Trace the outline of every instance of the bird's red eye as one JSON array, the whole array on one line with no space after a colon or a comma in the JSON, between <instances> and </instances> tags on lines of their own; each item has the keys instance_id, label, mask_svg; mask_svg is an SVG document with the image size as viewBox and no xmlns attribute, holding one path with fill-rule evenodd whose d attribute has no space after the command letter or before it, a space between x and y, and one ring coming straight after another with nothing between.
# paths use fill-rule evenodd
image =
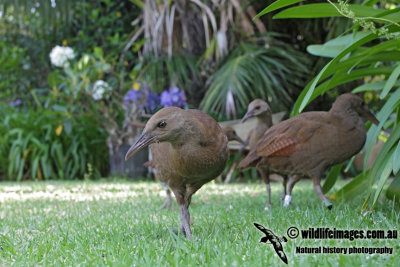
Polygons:
<instances>
[{"instance_id":1,"label":"bird's red eye","mask_svg":"<svg viewBox=\"0 0 400 267\"><path fill-rule=\"evenodd\" d=\"M168 124L164 121L160 121L157 126L160 128L163 128Z\"/></svg>"}]
</instances>

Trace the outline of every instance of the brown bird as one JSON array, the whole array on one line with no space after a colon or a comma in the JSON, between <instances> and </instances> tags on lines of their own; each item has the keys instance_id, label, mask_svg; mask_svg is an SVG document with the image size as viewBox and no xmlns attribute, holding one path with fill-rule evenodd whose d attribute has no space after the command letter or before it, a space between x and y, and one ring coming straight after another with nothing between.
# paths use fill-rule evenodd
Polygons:
<instances>
[{"instance_id":1,"label":"brown bird","mask_svg":"<svg viewBox=\"0 0 400 267\"><path fill-rule=\"evenodd\" d=\"M249 145L251 150L256 145L258 141L271 126L273 125L272 120L272 113L270 108L268 104L264 101L260 99L254 99L248 106L248 111L244 116L241 121L243 123L248 119L252 117L256 117L257 121L256 125L249 133L246 141Z\"/></svg>"},{"instance_id":2,"label":"brown bird","mask_svg":"<svg viewBox=\"0 0 400 267\"><path fill-rule=\"evenodd\" d=\"M314 190L321 200L330 209L332 205L322 192L320 181L325 171L332 166L348 159L360 151L366 141L366 133L365 126L360 116L364 117L375 124L379 123L369 110L367 106L360 97L352 94L343 94L337 98L329 112L305 112L271 127L238 166L242 168L256 166L262 169L265 173L274 172L286 175L297 175L295 179L289 181L289 190L288 195L290 196L293 185L300 177L307 176L313 178Z\"/></svg>"},{"instance_id":3,"label":"brown bird","mask_svg":"<svg viewBox=\"0 0 400 267\"><path fill-rule=\"evenodd\" d=\"M232 127L228 126L222 126L221 129L223 133L227 136L229 142L230 141L237 141L242 144L245 144L245 142L238 136L236 132Z\"/></svg>"},{"instance_id":4,"label":"brown bird","mask_svg":"<svg viewBox=\"0 0 400 267\"><path fill-rule=\"evenodd\" d=\"M256 117L257 121L256 125L249 133L247 138L246 143L249 144L250 150L256 147L257 143L269 128L273 125L272 120L272 113L270 108L268 104L263 100L259 99L254 99L248 106L248 111L244 116L241 121L243 123L248 119L252 117ZM268 203L270 203L270 198L271 192L269 181L269 177L266 177L267 175L262 168L256 168L260 173L263 180L266 184L266 188L268 197ZM283 186L282 199L284 199L286 194L286 188L287 180L284 176L283 181ZM269 210L269 204L266 204L265 210ZM285 205L289 205L286 202Z\"/></svg>"},{"instance_id":5,"label":"brown bird","mask_svg":"<svg viewBox=\"0 0 400 267\"><path fill-rule=\"evenodd\" d=\"M151 117L147 123L145 128L135 143L127 152L125 159L129 158L137 152L152 143L151 149L153 152L153 160L159 179L167 184L173 192L178 203L181 221L181 228L190 241L192 235L189 223L190 217L188 208L190 204L192 195L206 183L217 177L223 170L228 158L227 138L216 121L207 114L197 110L185 110L174 107L168 107L160 110Z\"/></svg>"},{"instance_id":6,"label":"brown bird","mask_svg":"<svg viewBox=\"0 0 400 267\"><path fill-rule=\"evenodd\" d=\"M222 126L221 129L223 133L227 136L229 142L230 141L237 141L242 144L244 144L244 141L238 136L236 132L232 127L228 126ZM161 208L170 208L172 203L171 191L170 190L167 185L163 182L162 181L162 186L166 189L166 193L167 197ZM148 161L143 165L146 167L151 167L153 171L156 180L160 180L158 177L157 173L157 169L155 167L155 163L154 165L153 160L149 161ZM163 146L164 147L158 150L156 150L160 153L164 153L165 152L161 150L164 148L166 149L169 147Z\"/></svg>"}]
</instances>

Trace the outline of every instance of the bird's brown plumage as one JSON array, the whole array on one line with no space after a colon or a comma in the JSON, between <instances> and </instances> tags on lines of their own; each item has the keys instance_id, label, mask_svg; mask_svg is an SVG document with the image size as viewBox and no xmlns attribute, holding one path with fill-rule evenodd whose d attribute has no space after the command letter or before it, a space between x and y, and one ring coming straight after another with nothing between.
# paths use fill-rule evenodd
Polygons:
<instances>
[{"instance_id":1,"label":"bird's brown plumage","mask_svg":"<svg viewBox=\"0 0 400 267\"><path fill-rule=\"evenodd\" d=\"M229 142L230 141L237 141L242 144L246 143L238 136L236 132L232 127L228 126L222 126L221 129L223 133L227 136Z\"/></svg>"},{"instance_id":2,"label":"bird's brown plumage","mask_svg":"<svg viewBox=\"0 0 400 267\"><path fill-rule=\"evenodd\" d=\"M162 109L151 117L141 135L136 142L127 153L126 158L128 158L144 147L151 144L151 148L153 157L153 164L157 171L158 178L169 186L173 192L179 206L182 224L181 226L188 238L191 239L191 232L189 224L190 215L188 209L192 195L206 183L218 176L224 169L228 156L227 138L216 121L207 114L197 110L184 110L172 107Z\"/></svg>"},{"instance_id":3,"label":"bird's brown plumage","mask_svg":"<svg viewBox=\"0 0 400 267\"><path fill-rule=\"evenodd\" d=\"M156 180L160 180L158 177L156 166L157 165L154 161L154 157L158 159L162 158L162 155L166 153L166 150L168 150L168 146L164 146L162 145L155 148L157 149L152 149L153 160L149 161L148 161L143 165L146 167L151 167L155 176ZM238 136L236 132L232 127L228 126L222 126L221 128L222 132L227 136L228 141L237 141L240 143L244 144L244 141ZM167 184L163 184L163 187L166 187L166 193L167 197L166 200L161 207L162 208L170 208L172 202L170 190L166 185ZM154 156L154 152L158 154Z\"/></svg>"},{"instance_id":4,"label":"bird's brown plumage","mask_svg":"<svg viewBox=\"0 0 400 267\"><path fill-rule=\"evenodd\" d=\"M255 147L258 141L264 134L272 125L272 113L268 104L264 101L260 99L255 99L249 104L247 113L244 116L241 121L243 122L252 117L256 117L257 121L256 126L250 131L248 135L247 140L251 149Z\"/></svg>"},{"instance_id":5,"label":"bird's brown plumage","mask_svg":"<svg viewBox=\"0 0 400 267\"><path fill-rule=\"evenodd\" d=\"M268 172L277 172L286 175L290 175L295 174L301 176L307 176L313 179L315 191L328 207L332 206L322 193L320 185L320 180L325 170L336 164L344 161L360 151L365 142L366 136L365 126L360 116L362 116L377 124L378 122L369 111L367 106L358 96L351 94L345 94L338 97L329 112L308 112L300 114L290 119L275 125L269 129L259 141L256 147L250 151L246 158L239 164L240 169L251 166L256 166L263 169Z\"/></svg>"},{"instance_id":6,"label":"bird's brown plumage","mask_svg":"<svg viewBox=\"0 0 400 267\"><path fill-rule=\"evenodd\" d=\"M270 108L268 104L264 101L260 99L255 99L249 104L247 112L242 119L242 122L246 121L248 118L255 117L257 118L257 122L255 126L249 133L247 140L250 150L255 148L257 146L258 142L269 128L273 125L272 120L272 113ZM268 210L271 203L271 191L269 183L269 175L265 173L262 168L257 168L260 173L262 178L266 185L267 194L268 198L267 203L265 209ZM287 181L286 177L283 177L283 191L282 198L284 198L286 194L286 187Z\"/></svg>"}]
</instances>

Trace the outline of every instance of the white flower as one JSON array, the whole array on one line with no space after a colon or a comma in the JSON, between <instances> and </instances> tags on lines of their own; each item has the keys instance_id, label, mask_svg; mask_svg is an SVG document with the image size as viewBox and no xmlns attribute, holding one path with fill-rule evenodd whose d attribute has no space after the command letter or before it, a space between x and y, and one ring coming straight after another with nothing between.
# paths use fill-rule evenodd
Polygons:
<instances>
[{"instance_id":1,"label":"white flower","mask_svg":"<svg viewBox=\"0 0 400 267\"><path fill-rule=\"evenodd\" d=\"M70 60L74 58L75 57L73 49L71 47L55 46L50 53L50 60L52 64L58 67L65 67L69 65L68 60Z\"/></svg>"},{"instance_id":2,"label":"white flower","mask_svg":"<svg viewBox=\"0 0 400 267\"><path fill-rule=\"evenodd\" d=\"M102 99L105 92L111 91L112 88L106 82L102 80L98 80L94 83L93 87L92 94L93 99L97 101ZM108 95L107 96L108 98Z\"/></svg>"}]
</instances>

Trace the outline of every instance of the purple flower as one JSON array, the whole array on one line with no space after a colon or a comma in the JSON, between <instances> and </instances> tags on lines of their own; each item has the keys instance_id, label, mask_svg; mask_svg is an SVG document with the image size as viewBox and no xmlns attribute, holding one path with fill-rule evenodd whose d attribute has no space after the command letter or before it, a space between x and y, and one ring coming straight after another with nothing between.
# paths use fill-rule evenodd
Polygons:
<instances>
[{"instance_id":1,"label":"purple flower","mask_svg":"<svg viewBox=\"0 0 400 267\"><path fill-rule=\"evenodd\" d=\"M158 95L151 92L148 92L147 99L146 98L145 108L152 112L156 109L160 102L159 96Z\"/></svg>"},{"instance_id":2,"label":"purple flower","mask_svg":"<svg viewBox=\"0 0 400 267\"><path fill-rule=\"evenodd\" d=\"M10 105L14 107L19 106L21 104L21 100L20 99L16 99L16 100L11 102Z\"/></svg>"},{"instance_id":3,"label":"purple flower","mask_svg":"<svg viewBox=\"0 0 400 267\"><path fill-rule=\"evenodd\" d=\"M158 95L151 92L148 86L145 83L140 86L135 87L127 92L124 98L124 103L126 107L133 103L137 105L139 109L140 108L144 108L148 110L149 112L153 112L157 107L159 104L160 100Z\"/></svg>"},{"instance_id":4,"label":"purple flower","mask_svg":"<svg viewBox=\"0 0 400 267\"><path fill-rule=\"evenodd\" d=\"M172 106L179 107L183 107L187 104L186 102L186 98L184 92L182 91L177 87L174 87L167 90L164 90L161 95L161 105L164 107L168 107Z\"/></svg>"}]
</instances>

